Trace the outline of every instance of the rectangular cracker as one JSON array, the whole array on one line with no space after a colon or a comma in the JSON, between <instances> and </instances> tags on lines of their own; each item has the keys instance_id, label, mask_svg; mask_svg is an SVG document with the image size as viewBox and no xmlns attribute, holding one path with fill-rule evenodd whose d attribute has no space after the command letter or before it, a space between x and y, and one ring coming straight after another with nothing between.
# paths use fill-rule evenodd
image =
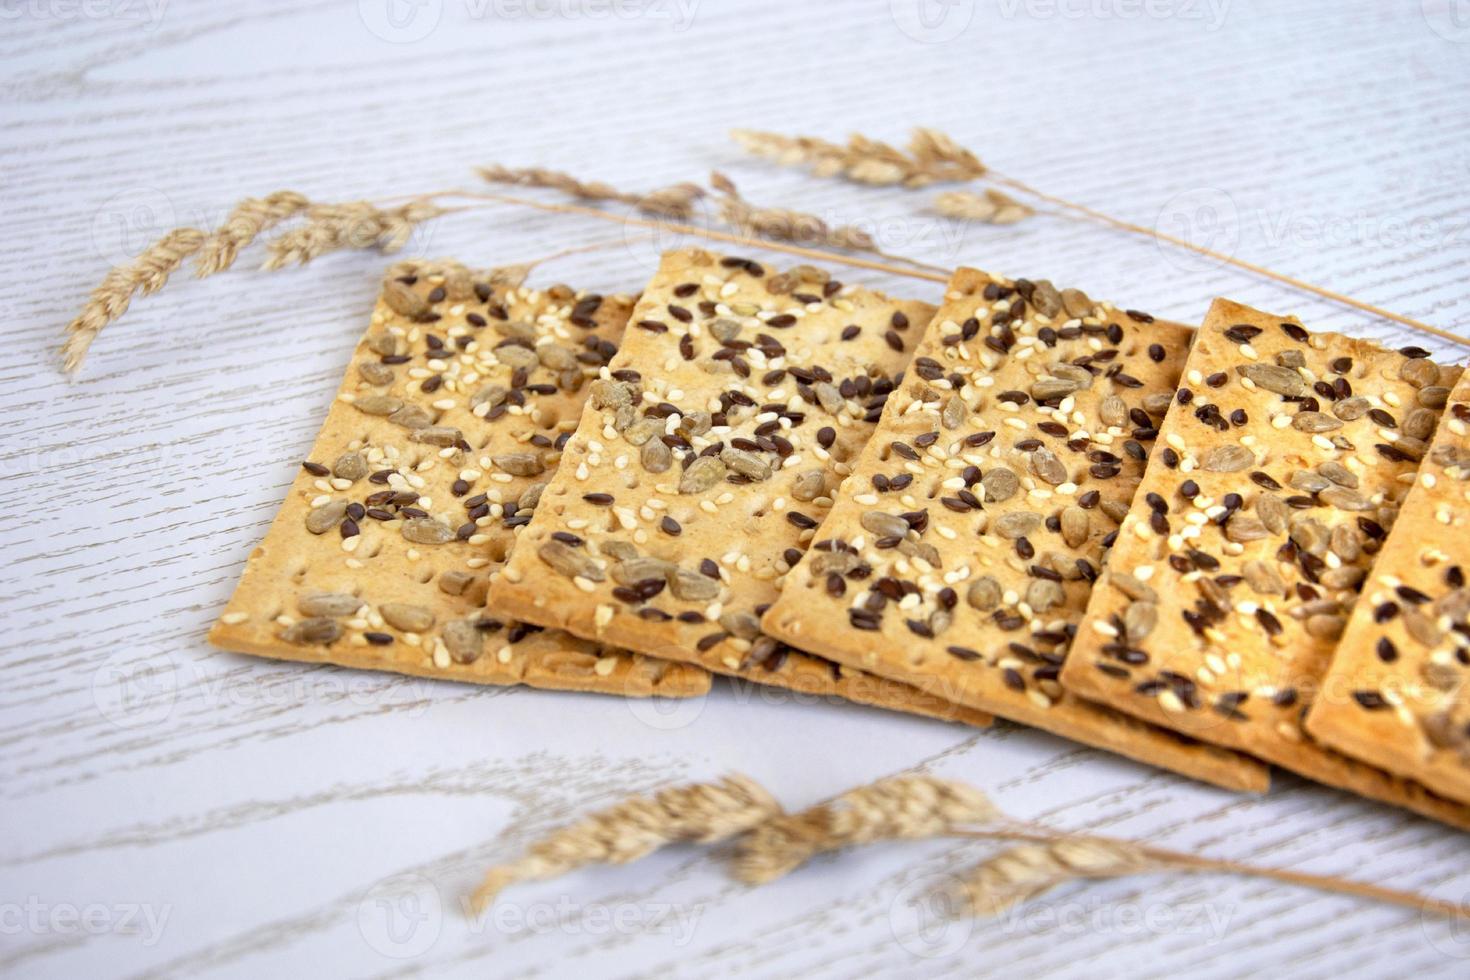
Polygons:
<instances>
[{"instance_id":1,"label":"rectangular cracker","mask_svg":"<svg viewBox=\"0 0 1470 980\"><path fill-rule=\"evenodd\" d=\"M1066 694L1055 681L1110 538L1141 476L1157 420L1168 407L1190 339L1189 328L1094 303L1080 292L958 269L905 377L804 560L786 578L781 598L766 614L763 626L773 635L847 664L903 680L943 697L1228 788L1265 791L1267 768L1236 753L1202 745Z\"/></svg>"},{"instance_id":2,"label":"rectangular cracker","mask_svg":"<svg viewBox=\"0 0 1470 980\"><path fill-rule=\"evenodd\" d=\"M1470 372L1465 372L1452 392L1432 443L1357 603L1306 722L1309 733L1328 746L1425 786L1460 803L1470 802L1470 595ZM1428 389L1430 405L1438 405L1445 388Z\"/></svg>"},{"instance_id":3,"label":"rectangular cracker","mask_svg":"<svg viewBox=\"0 0 1470 980\"><path fill-rule=\"evenodd\" d=\"M614 353L633 303L628 297L601 297L558 286L544 291L494 284L454 264L399 263L386 280L371 321L309 456L262 544L252 552L236 591L208 637L216 645L236 652L486 684L509 684L641 696L695 697L709 690L710 676L696 667L664 662L482 614L485 588L527 514L596 373Z\"/></svg>"},{"instance_id":4,"label":"rectangular cracker","mask_svg":"<svg viewBox=\"0 0 1470 980\"><path fill-rule=\"evenodd\" d=\"M804 655L759 632L759 615L777 596L779 579L799 557L830 502L828 495L871 432L893 378L902 370L933 307L843 285L809 266L778 275L747 259L686 250L667 253L638 304L622 348L595 389L558 470L488 599L490 610L607 643L780 687L978 724L990 720L903 685Z\"/></svg>"},{"instance_id":5,"label":"rectangular cracker","mask_svg":"<svg viewBox=\"0 0 1470 980\"><path fill-rule=\"evenodd\" d=\"M1409 435L1431 428L1437 412L1417 404L1423 387L1443 383L1440 370L1428 360L1336 334L1309 334L1299 323L1217 299L1191 350L1180 390L1162 426L1159 444L1109 557L1108 571L1096 587L1061 681L1070 691L1197 738L1249 753L1312 779L1413 810L1458 826L1470 826L1470 810L1323 747L1308 736L1301 721L1322 680L1344 620L1412 478L1425 444Z\"/></svg>"}]
</instances>

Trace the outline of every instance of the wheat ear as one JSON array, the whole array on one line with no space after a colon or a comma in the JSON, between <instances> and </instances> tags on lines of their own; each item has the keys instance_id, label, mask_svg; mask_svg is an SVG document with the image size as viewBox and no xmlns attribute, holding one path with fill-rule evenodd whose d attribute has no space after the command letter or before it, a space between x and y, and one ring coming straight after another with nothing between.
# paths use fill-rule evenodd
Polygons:
<instances>
[{"instance_id":1,"label":"wheat ear","mask_svg":"<svg viewBox=\"0 0 1470 980\"><path fill-rule=\"evenodd\" d=\"M196 228L173 229L147 248L130 264L114 267L94 290L81 312L65 329L65 340L61 351L66 372L75 372L80 366L90 346L103 328L126 312L134 295L140 291L145 295L157 292L179 266L204 245L207 236Z\"/></svg>"},{"instance_id":2,"label":"wheat ear","mask_svg":"<svg viewBox=\"0 0 1470 980\"><path fill-rule=\"evenodd\" d=\"M765 883L786 875L820 853L883 840L915 839L941 836L961 825L986 822L998 816L995 808L983 793L964 784L919 775L881 780L795 814L775 817L754 828L740 843L732 866L735 877L750 884Z\"/></svg>"},{"instance_id":3,"label":"wheat ear","mask_svg":"<svg viewBox=\"0 0 1470 980\"><path fill-rule=\"evenodd\" d=\"M201 249L196 263L196 276L201 279L220 272L233 265L240 249L249 245L263 232L308 209L312 204L305 196L293 191L285 190L273 193L263 198L248 198L234 208L221 227L212 234Z\"/></svg>"},{"instance_id":4,"label":"wheat ear","mask_svg":"<svg viewBox=\"0 0 1470 980\"><path fill-rule=\"evenodd\" d=\"M693 215L695 202L704 195L704 190L694 183L682 182L641 195L621 191L603 181L583 181L569 174L543 168L509 168L499 164L491 164L477 169L478 175L487 182L521 186L554 189L586 201L612 201L630 205L648 215L683 219Z\"/></svg>"},{"instance_id":5,"label":"wheat ear","mask_svg":"<svg viewBox=\"0 0 1470 980\"><path fill-rule=\"evenodd\" d=\"M375 249L384 253L395 252L406 244L415 227L447 212L445 208L426 200L415 200L397 207L384 209L365 201L342 204L312 204L306 211L306 223L283 234L267 243L267 258L262 267L266 270L275 270L291 264L303 265L324 254L344 249Z\"/></svg>"},{"instance_id":6,"label":"wheat ear","mask_svg":"<svg viewBox=\"0 0 1470 980\"><path fill-rule=\"evenodd\" d=\"M562 829L537 842L517 861L491 869L471 898L471 908L477 912L487 908L504 888L516 882L552 878L592 863L622 864L637 860L670 843L682 841L713 843L740 834L782 812L779 805L762 786L745 776L733 775L711 784L695 784L664 789L650 797L632 797Z\"/></svg>"},{"instance_id":7,"label":"wheat ear","mask_svg":"<svg viewBox=\"0 0 1470 980\"><path fill-rule=\"evenodd\" d=\"M966 908L976 916L994 916L1069 881L1086 878L1120 877L1165 868L1165 864L1150 857L1143 847L1124 841L1077 836L1060 838L1048 843L1024 844L1007 850L974 868L961 879L959 886Z\"/></svg>"}]
</instances>

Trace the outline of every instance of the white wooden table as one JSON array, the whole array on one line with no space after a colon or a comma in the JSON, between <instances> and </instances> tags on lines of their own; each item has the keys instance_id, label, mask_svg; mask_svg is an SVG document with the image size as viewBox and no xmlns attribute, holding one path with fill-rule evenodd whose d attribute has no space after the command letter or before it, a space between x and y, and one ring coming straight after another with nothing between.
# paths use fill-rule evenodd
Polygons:
<instances>
[{"instance_id":1,"label":"white wooden table","mask_svg":"<svg viewBox=\"0 0 1470 980\"><path fill-rule=\"evenodd\" d=\"M0 450L7 498L0 556L0 974L17 976L399 974L594 976L974 975L1119 977L1384 974L1466 976L1470 933L1403 911L1243 880L1143 878L1062 891L1003 921L937 923L922 898L986 848L952 843L893 845L827 859L767 889L735 887L705 853L679 848L630 868L593 870L508 892L496 918L468 923L459 902L484 870L548 828L630 792L742 770L800 806L886 774L920 770L976 782L1013 813L1216 855L1357 878L1470 902L1467 838L1407 815L1282 776L1268 799L1240 799L1012 725L986 732L718 684L707 700L670 708L521 690L485 690L222 655L203 640L311 440L371 304L385 258L345 253L281 275L242 268L201 284L183 276L104 333L77 384L56 371L57 334L107 267L174 224L214 225L239 197L290 187L320 199L384 196L472 182L475 163L544 164L640 189L725 168L751 197L868 225L889 251L1068 283L1179 319L1198 318L1216 294L1399 344L1423 340L1409 331L1119 233L1049 217L1005 229L959 228L922 213L926 196L819 182L742 157L723 135L731 125L902 139L911 124L945 127L998 168L1053 191L1463 332L1470 315L1470 14L1463 0L926 0L922 1L482 0L20 0L0 4L3 320ZM487 266L619 234L589 220L500 209L456 215L417 235L409 250ZM601 290L636 290L652 268L650 247L638 242L559 262L538 275ZM859 275L868 284L934 299L930 284Z\"/></svg>"}]
</instances>

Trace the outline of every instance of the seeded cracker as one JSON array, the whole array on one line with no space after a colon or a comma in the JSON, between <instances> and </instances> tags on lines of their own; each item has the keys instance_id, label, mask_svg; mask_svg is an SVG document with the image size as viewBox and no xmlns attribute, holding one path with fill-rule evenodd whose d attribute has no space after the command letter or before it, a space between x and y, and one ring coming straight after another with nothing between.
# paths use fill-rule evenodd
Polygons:
<instances>
[{"instance_id":1,"label":"seeded cracker","mask_svg":"<svg viewBox=\"0 0 1470 980\"><path fill-rule=\"evenodd\" d=\"M1080 292L962 269L957 272L906 376L805 559L787 578L781 598L765 616L764 626L773 635L849 664L912 683L944 697L1229 788L1265 791L1266 768L1235 753L1201 745L1065 694L1056 680L1108 544L1140 478L1158 420L1167 408L1189 343L1190 329L1094 302Z\"/></svg>"},{"instance_id":2,"label":"seeded cracker","mask_svg":"<svg viewBox=\"0 0 1470 980\"><path fill-rule=\"evenodd\" d=\"M1448 395L1448 406L1410 492L1377 559L1307 720L1308 732L1331 747L1420 783L1459 802L1470 803L1470 590L1470 375L1465 373L1451 394L1442 387L1421 390L1432 408Z\"/></svg>"},{"instance_id":3,"label":"seeded cracker","mask_svg":"<svg viewBox=\"0 0 1470 980\"><path fill-rule=\"evenodd\" d=\"M1301 726L1359 590L1424 454L1454 372L1440 369L1415 348L1396 353L1364 340L1307 332L1300 324L1217 299L1189 354L1183 384L1161 430L1160 443L1116 541L1061 679L1069 690L1190 735L1243 751L1316 780L1401 806L1461 827L1470 827L1470 811L1431 794L1422 787L1349 759L1312 741Z\"/></svg>"},{"instance_id":4,"label":"seeded cracker","mask_svg":"<svg viewBox=\"0 0 1470 980\"><path fill-rule=\"evenodd\" d=\"M588 379L613 355L631 307L631 299L575 293L563 285L544 291L491 285L458 266L405 263L386 282L372 319L314 446L263 543L251 554L240 584L209 638L225 649L285 659L330 663L464 681L638 695L695 696L709 690L709 675L688 665L668 664L483 614L488 576L501 561L557 462L559 446L585 399Z\"/></svg>"},{"instance_id":5,"label":"seeded cracker","mask_svg":"<svg viewBox=\"0 0 1470 980\"><path fill-rule=\"evenodd\" d=\"M781 687L979 724L990 720L898 684L801 654L760 632L759 616L778 593L778 579L797 561L830 504L830 491L847 472L934 309L844 285L808 266L777 274L749 260L688 250L667 253L634 312L623 348L597 384L558 471L488 599L491 610L654 655Z\"/></svg>"}]
</instances>

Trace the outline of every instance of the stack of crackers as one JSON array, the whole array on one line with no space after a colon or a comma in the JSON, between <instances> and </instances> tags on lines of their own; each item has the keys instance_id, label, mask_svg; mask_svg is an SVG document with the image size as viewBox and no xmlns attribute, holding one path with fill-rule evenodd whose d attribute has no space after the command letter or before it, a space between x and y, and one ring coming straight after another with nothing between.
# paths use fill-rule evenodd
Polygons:
<instances>
[{"instance_id":1,"label":"stack of crackers","mask_svg":"<svg viewBox=\"0 0 1470 980\"><path fill-rule=\"evenodd\" d=\"M996 715L1233 790L1266 791L1270 765L1470 829L1470 382L1413 347L1394 351L1219 300L1197 330L1052 285L959 269L938 308L865 290L808 265L778 272L747 258L670 251L638 299L499 284L452 263L403 263L392 271L326 423L210 640L232 651L490 684L516 684L630 696L699 697L716 674L983 727Z\"/></svg>"}]
</instances>

